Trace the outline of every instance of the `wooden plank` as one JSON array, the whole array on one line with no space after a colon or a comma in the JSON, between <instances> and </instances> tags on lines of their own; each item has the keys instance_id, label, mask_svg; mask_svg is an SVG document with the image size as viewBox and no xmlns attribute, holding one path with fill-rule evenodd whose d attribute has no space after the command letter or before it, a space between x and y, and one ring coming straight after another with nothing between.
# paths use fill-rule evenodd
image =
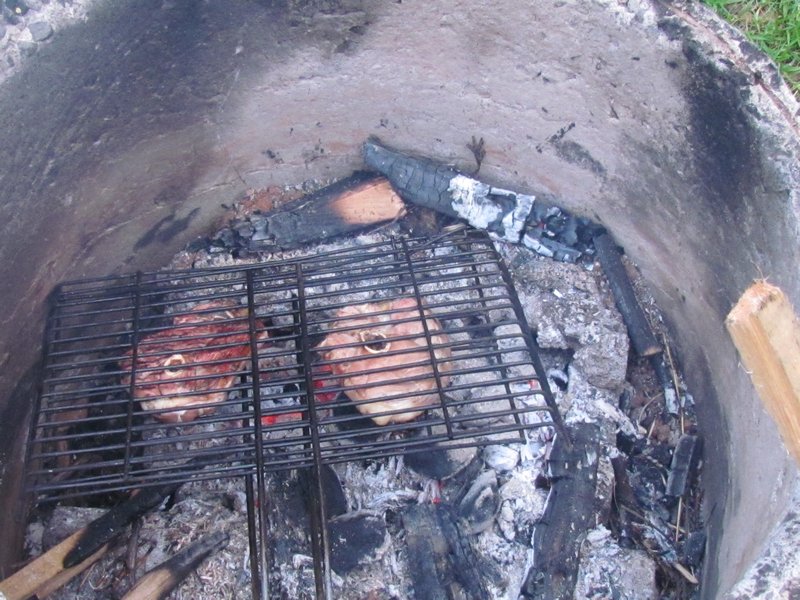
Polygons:
<instances>
[{"instance_id":1,"label":"wooden plank","mask_svg":"<svg viewBox=\"0 0 800 600\"><path fill-rule=\"evenodd\" d=\"M726 319L726 326L740 355L743 366L749 374L759 396L775 422L787 448L800 464L800 323L789 300L779 288L764 281L758 281L745 291Z\"/></svg>"},{"instance_id":2,"label":"wooden plank","mask_svg":"<svg viewBox=\"0 0 800 600\"><path fill-rule=\"evenodd\" d=\"M108 550L108 545L102 546L87 558L73 567L66 569L63 566L64 557L72 550L81 539L85 533L86 528L82 528L34 560L17 572L0 583L0 597L6 600L26 600L33 596L43 598L56 590L98 560Z\"/></svg>"}]
</instances>

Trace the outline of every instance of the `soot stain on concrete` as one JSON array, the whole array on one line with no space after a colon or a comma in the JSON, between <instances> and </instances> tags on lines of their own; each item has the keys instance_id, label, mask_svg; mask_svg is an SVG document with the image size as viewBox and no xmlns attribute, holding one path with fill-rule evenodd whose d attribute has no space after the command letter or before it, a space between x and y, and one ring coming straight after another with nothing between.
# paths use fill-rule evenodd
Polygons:
<instances>
[{"instance_id":1,"label":"soot stain on concrete","mask_svg":"<svg viewBox=\"0 0 800 600\"><path fill-rule=\"evenodd\" d=\"M570 140L559 139L552 142L558 157L570 163L604 177L606 173L606 169L599 161L595 159L587 149L577 142Z\"/></svg>"},{"instance_id":2,"label":"soot stain on concrete","mask_svg":"<svg viewBox=\"0 0 800 600\"><path fill-rule=\"evenodd\" d=\"M160 220L152 227L138 240L134 246L134 250L138 250L147 246L155 242L166 243L170 241L178 234L186 230L191 222L197 215L200 211L199 207L195 207L187 216L177 219L174 213L167 216Z\"/></svg>"},{"instance_id":3,"label":"soot stain on concrete","mask_svg":"<svg viewBox=\"0 0 800 600\"><path fill-rule=\"evenodd\" d=\"M734 214L746 210L746 203L756 187L764 178L757 134L752 116L747 106L749 91L747 77L737 72L724 72L707 60L693 42L685 42L683 49L687 62L683 91L689 110L690 131L688 135L696 174L707 198L712 202L716 210L728 210Z\"/></svg>"}]
</instances>

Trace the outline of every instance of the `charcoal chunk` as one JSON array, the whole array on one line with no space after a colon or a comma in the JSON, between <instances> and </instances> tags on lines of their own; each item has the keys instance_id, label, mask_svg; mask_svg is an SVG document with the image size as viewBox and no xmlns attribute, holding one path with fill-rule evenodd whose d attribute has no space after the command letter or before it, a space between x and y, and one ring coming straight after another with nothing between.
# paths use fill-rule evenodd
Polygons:
<instances>
[{"instance_id":1,"label":"charcoal chunk","mask_svg":"<svg viewBox=\"0 0 800 600\"><path fill-rule=\"evenodd\" d=\"M683 435L679 440L673 455L667 482L666 491L667 495L676 497L681 496L685 493L688 481L691 479L692 472L697 463L697 454L698 440L697 436L689 435Z\"/></svg>"},{"instance_id":2,"label":"charcoal chunk","mask_svg":"<svg viewBox=\"0 0 800 600\"><path fill-rule=\"evenodd\" d=\"M387 533L385 524L382 519L366 515L358 515L354 517L344 517L329 521L329 532L331 543L331 565L336 573L343 574L352 570L375 553L383 544Z\"/></svg>"}]
</instances>

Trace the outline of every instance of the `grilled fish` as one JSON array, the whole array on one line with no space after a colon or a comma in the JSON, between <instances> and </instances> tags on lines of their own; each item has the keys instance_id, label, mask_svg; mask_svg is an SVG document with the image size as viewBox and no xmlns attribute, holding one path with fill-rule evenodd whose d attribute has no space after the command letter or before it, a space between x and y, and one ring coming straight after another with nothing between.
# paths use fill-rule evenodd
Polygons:
<instances>
[{"instance_id":1,"label":"grilled fish","mask_svg":"<svg viewBox=\"0 0 800 600\"><path fill-rule=\"evenodd\" d=\"M416 300L412 298L399 299L347 306L339 310L329 332L317 349L335 377L340 378L346 394L362 414L369 415L377 425L409 422L422 414L424 410L439 403L438 387L431 362L431 355ZM447 346L449 339L437 319L425 310L425 322L431 335L441 387L449 386L449 377L445 374L450 368L451 351Z\"/></svg>"},{"instance_id":2,"label":"grilled fish","mask_svg":"<svg viewBox=\"0 0 800 600\"><path fill-rule=\"evenodd\" d=\"M196 305L189 313L173 317L173 328L152 333L139 340L137 353L134 398L140 401L143 409L165 411L153 415L156 419L166 422L188 422L214 411L215 407L202 405L223 402L240 375L240 371L249 363L251 356L248 322L242 318L247 316L247 309L231 301L212 301ZM131 380L132 354L132 349L121 362L123 373L122 382L128 386ZM266 339L266 331L259 334L259 341Z\"/></svg>"}]
</instances>

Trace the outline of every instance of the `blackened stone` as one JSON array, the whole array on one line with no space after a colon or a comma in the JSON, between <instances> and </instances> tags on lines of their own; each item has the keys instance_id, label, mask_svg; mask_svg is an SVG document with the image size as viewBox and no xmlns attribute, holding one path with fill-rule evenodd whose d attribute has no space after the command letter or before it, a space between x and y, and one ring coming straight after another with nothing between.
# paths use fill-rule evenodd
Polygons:
<instances>
[{"instance_id":1,"label":"blackened stone","mask_svg":"<svg viewBox=\"0 0 800 600\"><path fill-rule=\"evenodd\" d=\"M458 449L445 449L435 448L424 451L406 454L404 458L405 465L420 475L438 480L447 478L457 473L473 460L477 452L474 448Z\"/></svg>"},{"instance_id":2,"label":"blackened stone","mask_svg":"<svg viewBox=\"0 0 800 600\"><path fill-rule=\"evenodd\" d=\"M20 16L24 16L28 12L29 8L26 2L22 0L5 0L5 7L9 9L13 14Z\"/></svg>"},{"instance_id":3,"label":"blackened stone","mask_svg":"<svg viewBox=\"0 0 800 600\"><path fill-rule=\"evenodd\" d=\"M371 556L379 548L383 545L387 533L385 524L382 519L367 515L358 515L353 517L345 516L330 521L328 526L331 543L331 565L334 571L340 574L346 573L357 567L359 563Z\"/></svg>"},{"instance_id":4,"label":"blackened stone","mask_svg":"<svg viewBox=\"0 0 800 600\"><path fill-rule=\"evenodd\" d=\"M187 252L197 252L205 250L208 248L209 242L207 238L199 237L192 241L187 244L186 249Z\"/></svg>"}]
</instances>

